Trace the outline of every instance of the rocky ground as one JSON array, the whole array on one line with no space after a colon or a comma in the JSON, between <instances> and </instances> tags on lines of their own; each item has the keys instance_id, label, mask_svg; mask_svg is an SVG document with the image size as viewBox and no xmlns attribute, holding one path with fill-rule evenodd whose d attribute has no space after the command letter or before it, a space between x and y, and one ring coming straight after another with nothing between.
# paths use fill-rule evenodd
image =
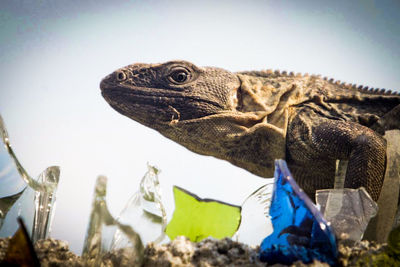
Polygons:
<instances>
[{"instance_id":1,"label":"rocky ground","mask_svg":"<svg viewBox=\"0 0 400 267\"><path fill-rule=\"evenodd\" d=\"M164 266L202 266L206 267L210 266L266 266L266 264L259 261L257 257L258 252L258 248L252 248L244 244L232 241L231 239L215 240L208 239L198 243L192 243L183 237L179 237L168 244L161 245L149 244L145 249L143 262L143 266L149 267ZM386 248L385 244L381 245L365 241L350 247L343 244L339 244L339 266L397 266L391 264L383 255ZM51 239L42 240L35 244L35 250L42 266L84 266L84 262L82 258L69 251L68 244L63 241ZM123 257L124 253L117 251L103 255L101 266L132 266ZM6 249L8 245L9 239L0 239L0 262L4 259ZM326 264L316 261L309 265L298 262L291 266L330 266ZM274 264L275 267L284 265ZM382 265L380 263L386 263Z\"/></svg>"}]
</instances>

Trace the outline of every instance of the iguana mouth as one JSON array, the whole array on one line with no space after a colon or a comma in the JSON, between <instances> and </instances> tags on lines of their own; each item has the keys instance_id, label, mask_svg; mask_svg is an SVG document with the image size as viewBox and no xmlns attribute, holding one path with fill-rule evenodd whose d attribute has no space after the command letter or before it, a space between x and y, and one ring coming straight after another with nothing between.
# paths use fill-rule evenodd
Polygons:
<instances>
[{"instance_id":1,"label":"iguana mouth","mask_svg":"<svg viewBox=\"0 0 400 267\"><path fill-rule=\"evenodd\" d=\"M155 88L150 92L148 88L144 87L131 86L127 87L123 86L117 86L108 83L103 80L100 85L101 90L104 97L111 100L123 98L132 101L131 103L150 105L163 105L167 106L172 104L171 103L185 102L189 101L206 103L215 107L222 110L225 108L217 102L194 95L185 95L180 92L163 89Z\"/></svg>"}]
</instances>

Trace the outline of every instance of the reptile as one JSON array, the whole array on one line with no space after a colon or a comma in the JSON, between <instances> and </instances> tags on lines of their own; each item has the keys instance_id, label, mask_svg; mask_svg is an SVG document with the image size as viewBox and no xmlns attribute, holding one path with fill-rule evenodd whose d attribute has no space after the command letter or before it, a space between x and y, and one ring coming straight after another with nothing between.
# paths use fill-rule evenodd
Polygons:
<instances>
[{"instance_id":1,"label":"reptile","mask_svg":"<svg viewBox=\"0 0 400 267\"><path fill-rule=\"evenodd\" d=\"M274 159L285 159L295 179L300 186L310 197L314 197L317 189L333 188L335 172L336 160L348 160L344 187L349 188L364 187L376 202L379 197L383 183L386 165L386 142L383 136L385 131L400 128L400 92L378 89L343 83L317 75L299 74L283 71L247 71L234 73L220 68L210 67L200 67L186 61L170 61L162 64L133 64L119 69L104 78L100 84L102 95L109 104L118 112L146 126L156 130L166 137L197 153L222 159L262 177L272 177L274 172Z\"/></svg>"}]
</instances>

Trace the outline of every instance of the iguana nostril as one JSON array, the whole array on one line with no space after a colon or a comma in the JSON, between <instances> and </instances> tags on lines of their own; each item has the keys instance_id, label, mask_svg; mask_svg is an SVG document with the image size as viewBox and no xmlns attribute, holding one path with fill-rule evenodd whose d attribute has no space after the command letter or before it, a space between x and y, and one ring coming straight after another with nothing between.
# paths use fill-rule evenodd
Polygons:
<instances>
[{"instance_id":1,"label":"iguana nostril","mask_svg":"<svg viewBox=\"0 0 400 267\"><path fill-rule=\"evenodd\" d=\"M126 75L123 71L117 71L116 73L116 77L117 81L122 81L126 80L127 76Z\"/></svg>"}]
</instances>

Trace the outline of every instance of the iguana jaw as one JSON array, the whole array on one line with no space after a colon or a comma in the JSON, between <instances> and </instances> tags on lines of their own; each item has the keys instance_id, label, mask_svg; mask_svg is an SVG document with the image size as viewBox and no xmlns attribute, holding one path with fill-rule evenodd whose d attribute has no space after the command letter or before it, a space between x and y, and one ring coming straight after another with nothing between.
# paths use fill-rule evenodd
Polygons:
<instances>
[{"instance_id":1,"label":"iguana jaw","mask_svg":"<svg viewBox=\"0 0 400 267\"><path fill-rule=\"evenodd\" d=\"M167 112L166 105L159 104L159 97L156 96L135 94L133 88L124 88L108 82L107 76L101 83L100 86L104 99L108 102L111 107L120 113L147 126L152 124L157 125L161 121L169 120L174 114ZM158 114L158 116L152 116L152 114Z\"/></svg>"},{"instance_id":2,"label":"iguana jaw","mask_svg":"<svg viewBox=\"0 0 400 267\"><path fill-rule=\"evenodd\" d=\"M100 85L102 91L102 95L111 106L120 113L147 126L158 130L167 126L170 122L195 118L199 118L217 113L225 110L220 104L214 101L196 96L185 95L179 92L156 88L150 91L144 87L116 85L108 82L105 78ZM186 113L182 114L182 109L186 109ZM188 114L189 111L193 113Z\"/></svg>"}]
</instances>

